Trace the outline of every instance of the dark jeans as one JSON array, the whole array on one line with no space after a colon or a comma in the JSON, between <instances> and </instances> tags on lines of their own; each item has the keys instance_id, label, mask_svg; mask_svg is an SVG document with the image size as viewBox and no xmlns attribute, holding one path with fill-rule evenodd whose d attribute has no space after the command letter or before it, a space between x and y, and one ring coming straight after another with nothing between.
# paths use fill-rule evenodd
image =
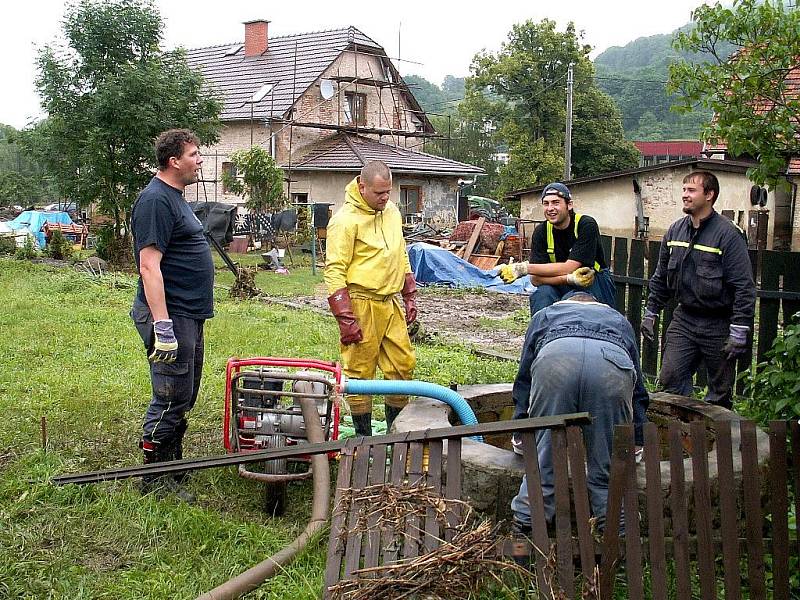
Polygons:
<instances>
[{"instance_id":1,"label":"dark jeans","mask_svg":"<svg viewBox=\"0 0 800 600\"><path fill-rule=\"evenodd\" d=\"M704 399L706 402L728 408L732 408L732 390L735 373L734 361L728 361L723 357L722 349L728 337L730 320L726 317L708 317L689 314L683 307L677 306L667 330L660 374L660 382L664 391L685 396L691 396L693 391L693 376L701 362L705 362L708 373L708 392Z\"/></svg>"},{"instance_id":2,"label":"dark jeans","mask_svg":"<svg viewBox=\"0 0 800 600\"><path fill-rule=\"evenodd\" d=\"M586 338L565 337L545 344L531 366L530 417L541 417L586 411L592 415L592 422L582 427L587 459L587 481L592 513L598 520L598 526L602 528L606 511L613 429L616 424L631 422L633 410L631 400L636 377L634 364L626 351L611 342ZM535 433L546 520L552 521L555 510L551 431L546 428ZM511 507L516 521L529 526L531 520L527 481L524 476L518 495L512 500Z\"/></svg>"},{"instance_id":3,"label":"dark jeans","mask_svg":"<svg viewBox=\"0 0 800 600\"><path fill-rule=\"evenodd\" d=\"M562 299L568 292L583 291L590 293L600 302L616 308L616 291L610 269L603 269L596 273L593 284L587 288L583 288L566 285L555 286L551 285L541 285L529 296L531 315L534 315L537 311L547 307Z\"/></svg>"},{"instance_id":4,"label":"dark jeans","mask_svg":"<svg viewBox=\"0 0 800 600\"><path fill-rule=\"evenodd\" d=\"M186 414L193 408L199 392L204 358L204 321L173 314L172 318L175 335L178 342L178 355L175 363L149 363L152 388L152 398L144 417L143 434L142 439L159 445L172 443L177 435L182 434L179 430ZM130 314L142 339L148 356L152 351L154 342L153 321L149 308L136 300Z\"/></svg>"}]
</instances>

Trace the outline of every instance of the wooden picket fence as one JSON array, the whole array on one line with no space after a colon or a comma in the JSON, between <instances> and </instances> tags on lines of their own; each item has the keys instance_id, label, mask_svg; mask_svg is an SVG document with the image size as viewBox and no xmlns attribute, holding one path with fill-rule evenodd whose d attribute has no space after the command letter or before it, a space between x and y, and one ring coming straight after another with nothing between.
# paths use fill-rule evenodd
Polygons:
<instances>
[{"instance_id":1,"label":"wooden picket fence","mask_svg":"<svg viewBox=\"0 0 800 600\"><path fill-rule=\"evenodd\" d=\"M768 462L758 453L755 423L748 421L691 422L689 436L683 436L679 423L671 423L665 439L661 439L654 423L645 425L644 467L646 484L642 501L634 456L633 426L617 426L615 431L607 513L600 572L600 598L613 598L618 565L624 568L627 585L626 597L635 600L651 597L655 600L700 598L733 600L741 598L786 600L800 596L800 543L796 518L800 513L800 423L777 421L770 422ZM669 456L668 495L662 494L662 452ZM793 498L795 521L789 528L789 503ZM714 432L715 449L709 454L709 431ZM624 534L610 525L624 519ZM713 470L709 468L710 460L716 463Z\"/></svg>"},{"instance_id":2,"label":"wooden picket fence","mask_svg":"<svg viewBox=\"0 0 800 600\"><path fill-rule=\"evenodd\" d=\"M755 359L757 363L762 362L777 335L779 323L785 325L800 308L800 271L797 267L800 262L800 252L759 251L751 250L750 257L757 288L755 340ZM609 257L617 290L617 308L627 317L639 340L643 306L647 298L647 282L655 270L661 241L646 242L642 240L617 237L602 236L602 243L605 255ZM669 307L661 314L659 332L654 343L642 339L641 352L643 373L650 376L657 376L666 329L672 317L674 305ZM753 354L749 352L738 360L737 371L742 372L753 364ZM744 383L740 380L737 384L737 393L742 394ZM697 385L704 385L705 376L701 373Z\"/></svg>"}]
</instances>

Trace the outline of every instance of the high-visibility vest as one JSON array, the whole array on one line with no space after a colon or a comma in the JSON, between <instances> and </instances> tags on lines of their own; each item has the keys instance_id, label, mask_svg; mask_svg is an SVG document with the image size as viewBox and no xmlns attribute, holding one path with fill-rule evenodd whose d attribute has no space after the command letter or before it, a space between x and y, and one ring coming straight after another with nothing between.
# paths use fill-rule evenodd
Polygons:
<instances>
[{"instance_id":1,"label":"high-visibility vest","mask_svg":"<svg viewBox=\"0 0 800 600\"><path fill-rule=\"evenodd\" d=\"M551 263L556 263L555 246L553 232L553 226L551 222L547 221L546 225L547 243L547 253ZM583 214L578 213L574 213L574 234L577 241L578 235L578 224ZM594 268L598 273L601 269L599 262L595 261Z\"/></svg>"}]
</instances>

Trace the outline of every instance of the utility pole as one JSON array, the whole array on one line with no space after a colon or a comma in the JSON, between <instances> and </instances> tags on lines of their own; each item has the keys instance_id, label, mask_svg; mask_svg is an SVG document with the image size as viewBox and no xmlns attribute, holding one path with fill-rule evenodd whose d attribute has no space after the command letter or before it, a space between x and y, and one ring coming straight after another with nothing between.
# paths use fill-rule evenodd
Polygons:
<instances>
[{"instance_id":1,"label":"utility pole","mask_svg":"<svg viewBox=\"0 0 800 600\"><path fill-rule=\"evenodd\" d=\"M573 65L571 62L568 67L567 80L567 96L566 119L565 144L564 150L565 154L564 179L566 181L572 179L571 168L571 147L573 111L572 107L573 93Z\"/></svg>"}]
</instances>

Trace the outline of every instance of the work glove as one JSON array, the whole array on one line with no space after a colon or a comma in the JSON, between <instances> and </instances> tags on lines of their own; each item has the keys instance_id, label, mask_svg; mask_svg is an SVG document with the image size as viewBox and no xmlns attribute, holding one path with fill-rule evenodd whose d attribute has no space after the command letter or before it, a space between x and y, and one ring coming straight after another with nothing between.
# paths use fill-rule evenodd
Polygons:
<instances>
[{"instance_id":1,"label":"work glove","mask_svg":"<svg viewBox=\"0 0 800 600\"><path fill-rule=\"evenodd\" d=\"M723 347L723 356L728 360L734 359L744 354L748 348L748 338L750 331L749 326L735 325L731 324L729 328L729 335Z\"/></svg>"},{"instance_id":2,"label":"work glove","mask_svg":"<svg viewBox=\"0 0 800 600\"><path fill-rule=\"evenodd\" d=\"M154 348L148 359L153 363L171 363L175 362L178 352L178 343L174 333L173 322L171 319L154 321L153 325L155 336Z\"/></svg>"},{"instance_id":3,"label":"work glove","mask_svg":"<svg viewBox=\"0 0 800 600\"><path fill-rule=\"evenodd\" d=\"M594 281L595 273L594 269L587 267L581 267L567 275L567 283L572 286L584 288L591 286Z\"/></svg>"},{"instance_id":4,"label":"work glove","mask_svg":"<svg viewBox=\"0 0 800 600\"><path fill-rule=\"evenodd\" d=\"M362 341L363 335L357 320L352 310L352 304L348 289L344 287L332 293L328 298L330 308L337 321L340 331L340 340L343 345L348 345Z\"/></svg>"},{"instance_id":5,"label":"work glove","mask_svg":"<svg viewBox=\"0 0 800 600\"><path fill-rule=\"evenodd\" d=\"M417 319L418 313L416 304L417 290L414 274L407 272L401 294L403 299L406 323L409 324L414 323Z\"/></svg>"},{"instance_id":6,"label":"work glove","mask_svg":"<svg viewBox=\"0 0 800 600\"><path fill-rule=\"evenodd\" d=\"M646 308L644 316L641 323L641 331L644 338L649 341L654 341L655 337L655 331L657 314Z\"/></svg>"},{"instance_id":7,"label":"work glove","mask_svg":"<svg viewBox=\"0 0 800 600\"><path fill-rule=\"evenodd\" d=\"M528 275L528 262L515 262L504 265L500 270L499 275L505 283L511 283L517 279L526 275Z\"/></svg>"}]
</instances>

